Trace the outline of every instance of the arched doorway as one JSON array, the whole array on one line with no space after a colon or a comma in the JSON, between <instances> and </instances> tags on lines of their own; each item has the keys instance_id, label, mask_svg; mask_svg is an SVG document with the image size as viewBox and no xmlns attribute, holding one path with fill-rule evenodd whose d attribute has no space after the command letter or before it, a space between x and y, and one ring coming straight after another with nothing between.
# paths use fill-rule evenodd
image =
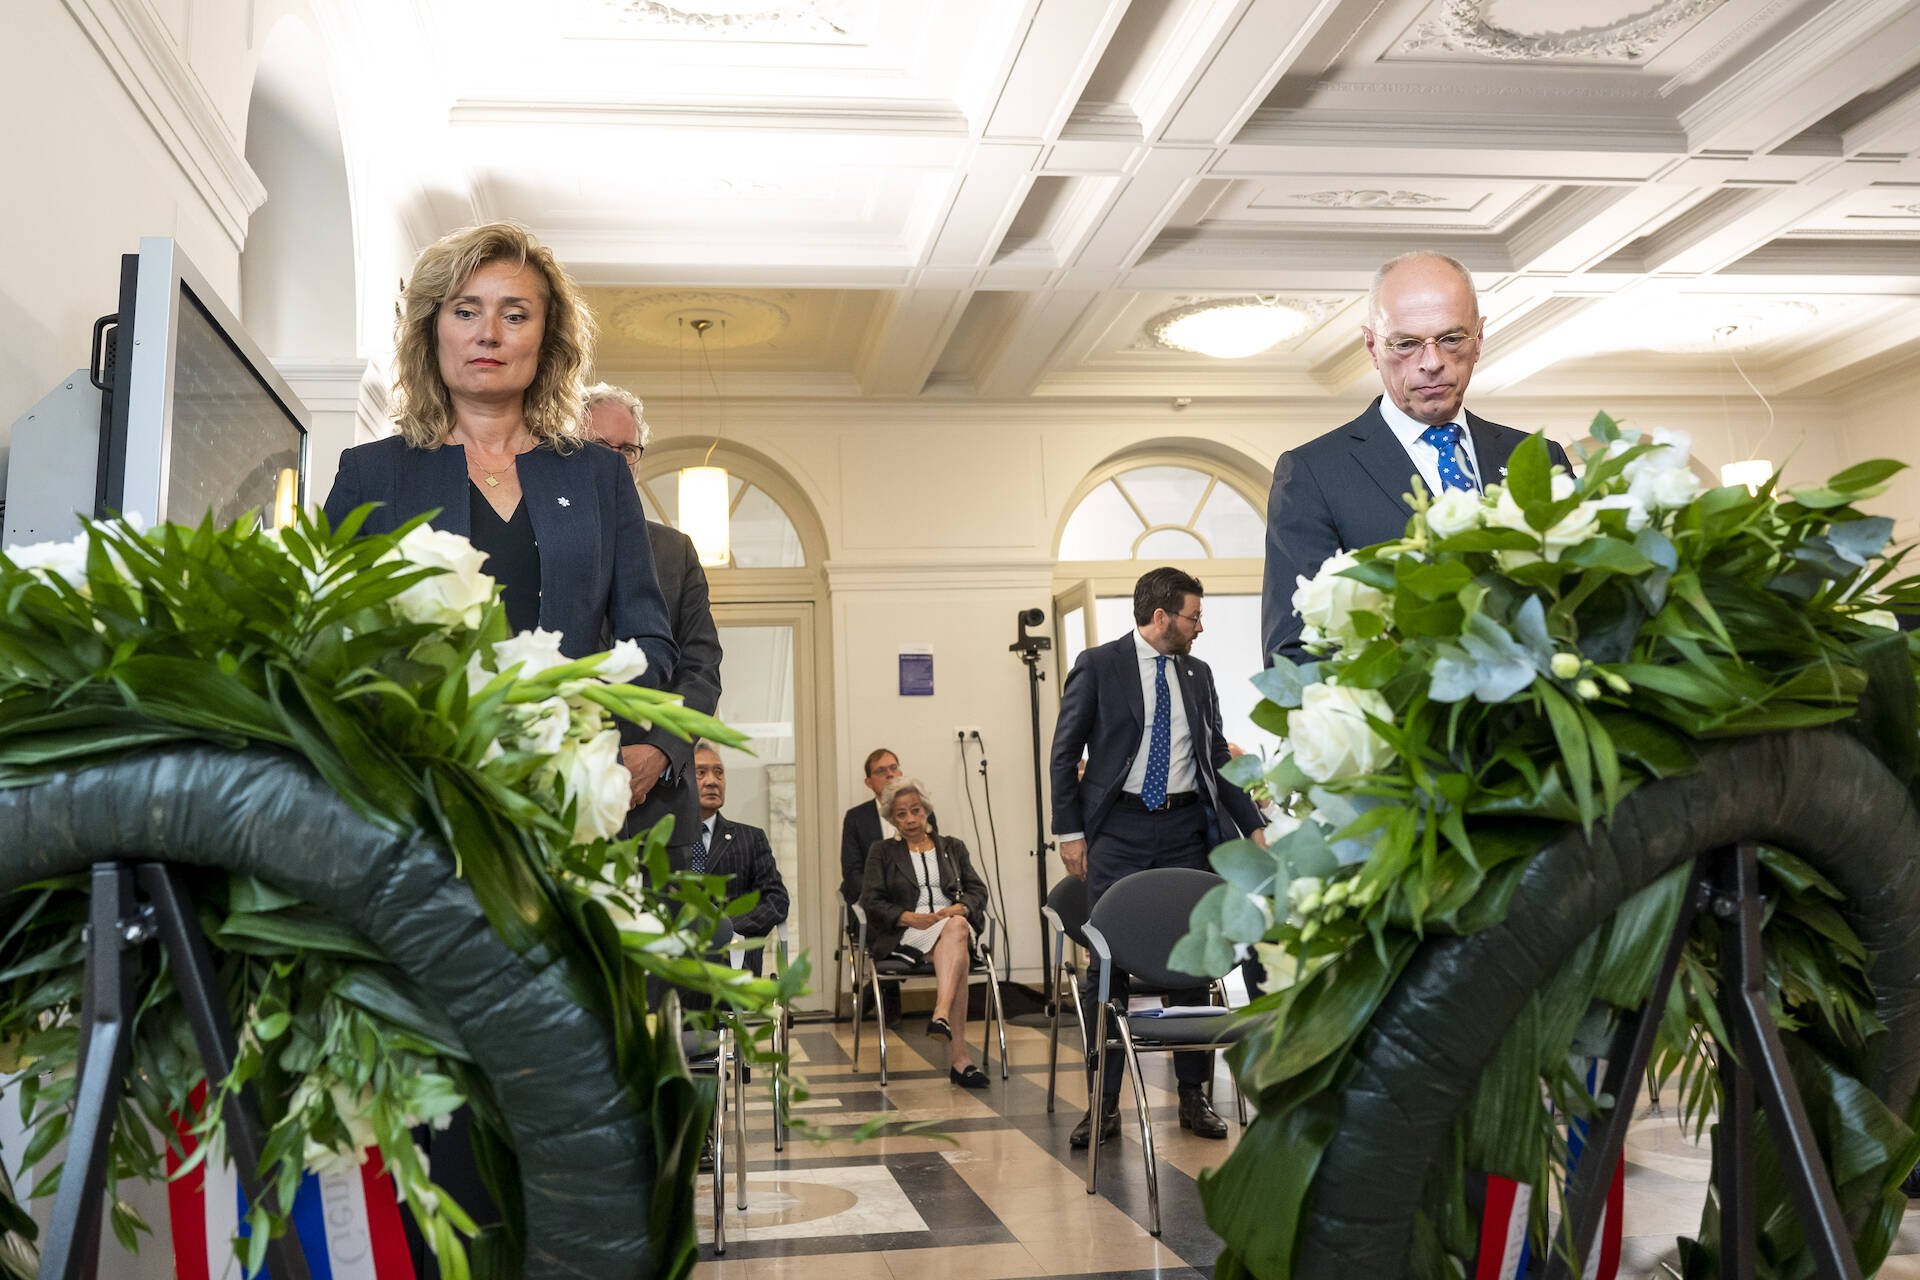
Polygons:
<instances>
[{"instance_id":1,"label":"arched doorway","mask_svg":"<svg viewBox=\"0 0 1920 1280\"><path fill-rule=\"evenodd\" d=\"M1264 559L1264 496L1250 469L1195 442L1191 449L1176 444L1132 452L1110 459L1087 475L1067 509L1056 539L1055 602L1056 649L1062 678L1083 649L1115 638L1132 627L1131 602L1134 581L1150 568L1169 564L1193 574L1205 585L1204 628L1192 651L1214 669L1227 741L1250 745L1266 739L1249 718L1260 697L1249 681L1264 665L1259 649L1259 608Z\"/></svg>"},{"instance_id":2,"label":"arched doorway","mask_svg":"<svg viewBox=\"0 0 1920 1280\"><path fill-rule=\"evenodd\" d=\"M766 829L791 898L788 940L794 953L810 948L816 957L832 954L838 917L837 813L826 763L833 759L830 620L826 604L826 534L810 500L776 463L752 450L723 443L709 452L709 442L682 439L657 442L646 452L639 481L648 516L678 527L677 472L704 463L727 468L730 494L730 563L706 569L723 652L720 718L752 735L752 754L722 749L728 772L727 816ZM806 998L824 1009L826 994Z\"/></svg>"}]
</instances>

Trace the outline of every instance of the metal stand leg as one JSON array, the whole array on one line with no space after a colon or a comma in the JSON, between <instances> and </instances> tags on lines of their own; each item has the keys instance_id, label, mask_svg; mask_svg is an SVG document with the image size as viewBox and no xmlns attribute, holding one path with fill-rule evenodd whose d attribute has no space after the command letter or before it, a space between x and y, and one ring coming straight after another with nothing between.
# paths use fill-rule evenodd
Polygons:
<instances>
[{"instance_id":1,"label":"metal stand leg","mask_svg":"<svg viewBox=\"0 0 1920 1280\"><path fill-rule=\"evenodd\" d=\"M1612 1173L1619 1160L1657 1030L1695 914L1704 906L1721 922L1720 1012L1733 1044L1718 1046L1723 1097L1715 1145L1713 1174L1720 1210L1721 1280L1753 1280L1756 1271L1758 1223L1753 1163L1755 1095L1769 1116L1781 1162L1821 1280L1858 1280L1860 1274L1849 1234L1766 1003L1757 845L1746 843L1703 856L1695 867L1648 1002L1622 1023L1610 1053L1603 1091L1615 1097L1611 1113L1593 1128L1568 1185L1566 1232L1549 1262L1548 1280L1567 1280L1567 1253L1583 1259L1601 1221Z\"/></svg>"},{"instance_id":2,"label":"metal stand leg","mask_svg":"<svg viewBox=\"0 0 1920 1280\"><path fill-rule=\"evenodd\" d=\"M129 1037L137 950L156 936L162 941L209 1083L224 1080L233 1070L238 1040L191 902L173 870L162 863L99 863L93 867L79 1059L79 1082L66 1164L39 1273L45 1280L74 1280L95 1275L108 1145L131 1050ZM266 1138L255 1098L250 1086L225 1099L223 1123L237 1179L250 1204L262 1204L270 1193L259 1172ZM309 1270L296 1234L290 1233L269 1241L264 1270L274 1280L309 1280Z\"/></svg>"}]
</instances>

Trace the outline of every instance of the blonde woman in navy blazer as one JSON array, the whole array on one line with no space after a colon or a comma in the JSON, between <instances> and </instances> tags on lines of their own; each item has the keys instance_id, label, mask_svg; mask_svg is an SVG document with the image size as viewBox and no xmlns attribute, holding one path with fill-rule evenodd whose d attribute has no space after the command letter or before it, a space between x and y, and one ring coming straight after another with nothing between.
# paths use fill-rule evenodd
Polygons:
<instances>
[{"instance_id":1,"label":"blonde woman in navy blazer","mask_svg":"<svg viewBox=\"0 0 1920 1280\"><path fill-rule=\"evenodd\" d=\"M493 556L487 569L500 579L515 631L538 627L561 633L561 650L571 657L598 651L623 638L637 642L648 658L647 686L665 687L678 657L655 572L640 499L619 453L580 437L580 389L591 351L591 320L575 286L550 252L517 225L491 224L452 233L424 251L405 286L397 328L395 436L345 451L324 510L336 523L363 502L380 502L363 527L367 533L388 532L420 513L434 511L432 527L472 538ZM490 532L515 554L506 560L482 543ZM623 743L638 743L641 730L624 724Z\"/></svg>"},{"instance_id":2,"label":"blonde woman in navy blazer","mask_svg":"<svg viewBox=\"0 0 1920 1280\"><path fill-rule=\"evenodd\" d=\"M424 251L405 285L397 328L395 436L345 451L324 510L336 524L362 503L378 502L362 529L382 534L427 511L434 528L467 536L490 557L485 567L500 583L509 621L516 632L538 627L561 633L560 647L570 658L596 652L623 638L637 642L649 661L642 683L665 688L678 656L655 575L641 500L618 452L579 438L580 395L591 349L591 318L565 271L524 229L506 223L454 231ZM462 1107L447 1130L429 1137L433 1177L488 1234L500 1230L500 1213L478 1171L469 1109ZM439 1280L438 1264L422 1244L411 1248L415 1276ZM623 760L632 772L642 730L622 723Z\"/></svg>"}]
</instances>

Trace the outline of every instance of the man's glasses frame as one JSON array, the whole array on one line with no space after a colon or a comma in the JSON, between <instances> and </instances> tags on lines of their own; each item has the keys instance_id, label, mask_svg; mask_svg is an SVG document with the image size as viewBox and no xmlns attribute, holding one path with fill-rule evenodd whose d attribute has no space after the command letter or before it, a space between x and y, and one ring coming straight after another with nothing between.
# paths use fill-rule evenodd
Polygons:
<instances>
[{"instance_id":1,"label":"man's glasses frame","mask_svg":"<svg viewBox=\"0 0 1920 1280\"><path fill-rule=\"evenodd\" d=\"M1438 354L1449 356L1460 354L1470 344L1479 341L1480 334L1458 329L1434 337L1417 337L1406 335L1390 338L1383 338L1371 328L1363 326L1363 330L1386 352L1398 359L1405 360L1413 358L1429 345L1433 346Z\"/></svg>"}]
</instances>

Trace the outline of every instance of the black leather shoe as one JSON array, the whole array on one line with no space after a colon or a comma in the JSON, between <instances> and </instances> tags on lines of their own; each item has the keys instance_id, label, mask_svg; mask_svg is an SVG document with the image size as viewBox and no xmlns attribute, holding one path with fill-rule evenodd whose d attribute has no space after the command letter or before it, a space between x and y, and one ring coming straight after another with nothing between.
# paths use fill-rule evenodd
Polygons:
<instances>
[{"instance_id":1,"label":"black leather shoe","mask_svg":"<svg viewBox=\"0 0 1920 1280\"><path fill-rule=\"evenodd\" d=\"M1119 1137L1120 1125L1118 1099L1103 1099L1100 1127L1100 1142L1104 1144ZM1070 1135L1070 1146L1074 1149L1084 1149L1089 1146L1093 1113L1090 1108Z\"/></svg>"},{"instance_id":2,"label":"black leather shoe","mask_svg":"<svg viewBox=\"0 0 1920 1280\"><path fill-rule=\"evenodd\" d=\"M1224 1139L1227 1134L1227 1124L1214 1110L1203 1089L1197 1086L1179 1088L1179 1122L1182 1128L1190 1130L1198 1137L1210 1139Z\"/></svg>"}]
</instances>

